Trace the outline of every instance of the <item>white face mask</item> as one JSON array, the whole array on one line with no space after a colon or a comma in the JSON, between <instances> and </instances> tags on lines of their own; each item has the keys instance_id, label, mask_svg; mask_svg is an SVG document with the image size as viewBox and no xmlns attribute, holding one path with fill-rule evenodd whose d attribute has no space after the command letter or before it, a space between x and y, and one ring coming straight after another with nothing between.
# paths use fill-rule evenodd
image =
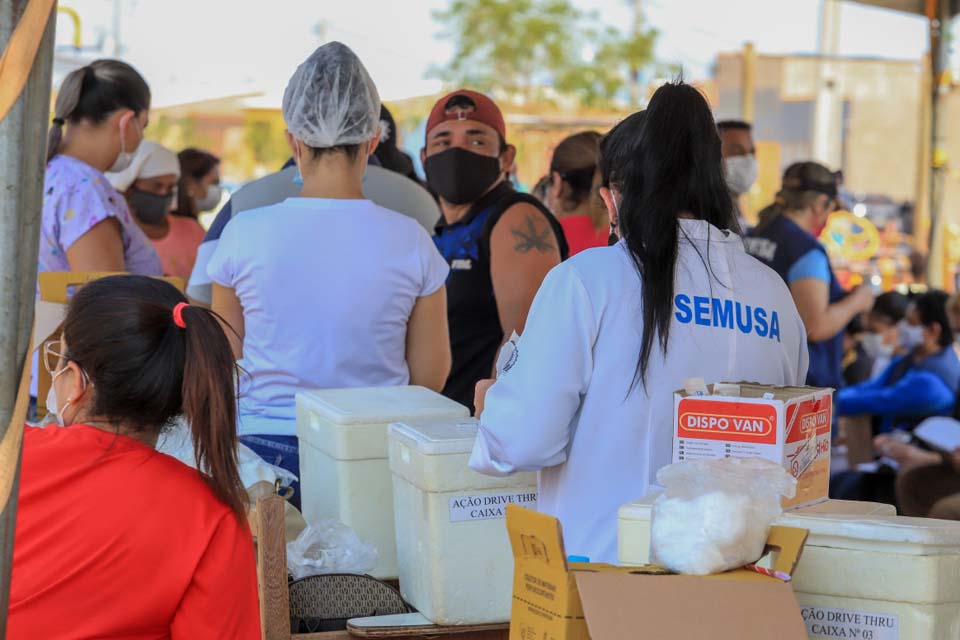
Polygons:
<instances>
[{"instance_id":1,"label":"white face mask","mask_svg":"<svg viewBox=\"0 0 960 640\"><path fill-rule=\"evenodd\" d=\"M899 324L899 338L901 347L908 350L912 350L922 345L924 341L922 326L914 326L904 321Z\"/></svg>"},{"instance_id":2,"label":"white face mask","mask_svg":"<svg viewBox=\"0 0 960 640\"><path fill-rule=\"evenodd\" d=\"M884 344L882 336L876 333L865 333L861 339L861 343L866 354L873 359L888 358L893 355L894 347L891 345Z\"/></svg>"},{"instance_id":3,"label":"white face mask","mask_svg":"<svg viewBox=\"0 0 960 640\"><path fill-rule=\"evenodd\" d=\"M218 184L208 185L206 193L201 197L196 200L197 209L201 212L213 210L219 203L222 196L222 187Z\"/></svg>"},{"instance_id":4,"label":"white face mask","mask_svg":"<svg viewBox=\"0 0 960 640\"><path fill-rule=\"evenodd\" d=\"M115 173L125 171L131 166L135 153L136 147L128 151L126 148L126 143L124 135L124 126L121 122L120 131L121 151L113 164L107 172ZM134 115L134 119L139 127L139 121Z\"/></svg>"},{"instance_id":5,"label":"white face mask","mask_svg":"<svg viewBox=\"0 0 960 640\"><path fill-rule=\"evenodd\" d=\"M729 190L734 194L738 196L748 192L753 185L756 179L758 171L757 159L752 155L740 155L726 158L724 161L726 182Z\"/></svg>"},{"instance_id":6,"label":"white face mask","mask_svg":"<svg viewBox=\"0 0 960 640\"><path fill-rule=\"evenodd\" d=\"M68 369L65 367L54 374L52 377L45 404L48 414L48 421L53 420L59 427L65 427L65 422L63 414L71 403L70 399L64 404L62 410L59 405L54 383L57 378ZM87 380L86 374L82 372L83 388L86 389Z\"/></svg>"}]
</instances>

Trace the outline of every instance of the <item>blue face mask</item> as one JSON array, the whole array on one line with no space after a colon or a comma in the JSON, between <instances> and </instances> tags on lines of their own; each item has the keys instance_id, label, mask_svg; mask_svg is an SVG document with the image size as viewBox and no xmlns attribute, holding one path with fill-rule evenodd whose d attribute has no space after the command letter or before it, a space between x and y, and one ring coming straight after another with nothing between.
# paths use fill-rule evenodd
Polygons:
<instances>
[{"instance_id":1,"label":"blue face mask","mask_svg":"<svg viewBox=\"0 0 960 640\"><path fill-rule=\"evenodd\" d=\"M298 186L302 188L304 185L303 178L298 168L293 179L293 183Z\"/></svg>"}]
</instances>

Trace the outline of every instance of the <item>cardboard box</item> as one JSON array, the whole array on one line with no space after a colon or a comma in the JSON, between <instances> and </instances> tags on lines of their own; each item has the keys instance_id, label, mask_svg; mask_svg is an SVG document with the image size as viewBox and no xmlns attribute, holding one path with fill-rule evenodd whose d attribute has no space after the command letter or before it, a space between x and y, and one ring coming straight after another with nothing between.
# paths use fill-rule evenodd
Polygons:
<instances>
[{"instance_id":1,"label":"cardboard box","mask_svg":"<svg viewBox=\"0 0 960 640\"><path fill-rule=\"evenodd\" d=\"M507 525L514 554L515 570L509 640L621 640L641 637L645 640L770 640L807 640L806 627L790 584L743 569L706 577L671 575L657 567L619 567L611 565L567 562L559 520L512 504L507 507ZM773 568L792 574L808 533L802 529L773 527L767 544L780 550Z\"/></svg>"},{"instance_id":2,"label":"cardboard box","mask_svg":"<svg viewBox=\"0 0 960 640\"><path fill-rule=\"evenodd\" d=\"M832 409L832 389L807 387L779 387L751 384L739 384L740 396L688 396L682 391L675 392L673 462L700 459L759 457L781 464L797 479L797 490L794 499L783 499L784 510L816 504L827 499L829 486Z\"/></svg>"}]
</instances>

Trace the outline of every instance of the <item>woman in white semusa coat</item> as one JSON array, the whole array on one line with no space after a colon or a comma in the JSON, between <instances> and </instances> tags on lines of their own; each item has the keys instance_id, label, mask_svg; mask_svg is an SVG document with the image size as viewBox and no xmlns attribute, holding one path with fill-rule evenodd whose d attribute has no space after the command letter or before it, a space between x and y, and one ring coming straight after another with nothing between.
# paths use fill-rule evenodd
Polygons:
<instances>
[{"instance_id":1,"label":"woman in white semusa coat","mask_svg":"<svg viewBox=\"0 0 960 640\"><path fill-rule=\"evenodd\" d=\"M648 493L658 470L672 461L673 394L687 377L701 377L709 381L751 381L779 385L802 385L808 368L805 330L787 286L776 273L745 253L724 176L718 134L707 102L693 86L677 82L658 89L645 112L633 114L614 128L602 142L602 196L619 242L610 247L588 250L553 269L538 292L516 352L496 383L481 382L476 399L481 423L470 466L487 475L540 470L539 510L561 519L567 551L600 562L616 562L617 508Z\"/></svg>"}]
</instances>

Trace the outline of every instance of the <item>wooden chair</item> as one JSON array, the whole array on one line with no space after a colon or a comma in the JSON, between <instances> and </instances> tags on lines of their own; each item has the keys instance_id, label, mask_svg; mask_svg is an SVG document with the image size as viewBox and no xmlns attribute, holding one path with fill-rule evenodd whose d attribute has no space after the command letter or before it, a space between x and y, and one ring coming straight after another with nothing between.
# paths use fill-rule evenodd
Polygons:
<instances>
[{"instance_id":1,"label":"wooden chair","mask_svg":"<svg viewBox=\"0 0 960 640\"><path fill-rule=\"evenodd\" d=\"M290 610L284 529L284 499L277 495L258 498L256 516L251 524L257 541L258 582L262 633L263 640L354 640L358 637L379 638L406 638L410 640L427 640L449 636L453 640L507 640L509 634L508 625L491 625L480 627L451 627L381 628L360 632L339 631L308 634L290 634Z\"/></svg>"},{"instance_id":2,"label":"wooden chair","mask_svg":"<svg viewBox=\"0 0 960 640\"><path fill-rule=\"evenodd\" d=\"M113 272L40 272L38 278L40 302L50 304L43 306L43 312L54 313L58 311L54 305L59 305L59 312L63 313L71 295L71 288L75 289L95 280L110 276L126 274ZM44 402L51 383L51 375L41 363L37 370L37 409L38 419L43 417L46 413ZM62 322L57 325L56 329L46 335L35 335L33 349L40 349L41 358L44 343L58 338L62 330ZM183 292L185 288L185 282L180 277L164 277L158 278L173 285Z\"/></svg>"}]
</instances>

